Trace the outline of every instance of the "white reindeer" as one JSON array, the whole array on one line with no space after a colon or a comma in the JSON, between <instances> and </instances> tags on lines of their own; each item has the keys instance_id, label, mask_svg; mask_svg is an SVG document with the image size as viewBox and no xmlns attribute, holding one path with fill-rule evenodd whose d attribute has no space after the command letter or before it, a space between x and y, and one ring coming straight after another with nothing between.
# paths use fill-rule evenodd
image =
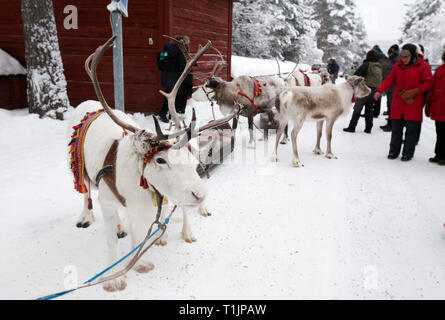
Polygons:
<instances>
[{"instance_id":1,"label":"white reindeer","mask_svg":"<svg viewBox=\"0 0 445 320\"><path fill-rule=\"evenodd\" d=\"M292 139L294 157L293 164L296 168L304 166L300 161L297 146L297 137L305 121L317 121L317 142L314 153L318 155L323 154L320 147L320 142L322 134L323 120L327 121L327 148L326 157L330 159L336 159L331 148L332 132L335 121L341 116L347 114L352 105L352 101L356 98L366 97L372 91L366 85L362 77L353 76L343 83L335 85L333 84L326 84L320 87L297 87L285 90L281 95L280 120L280 125L277 134L277 138L274 152L271 158L273 162L278 162L278 150L279 140L290 120L292 120L294 127L291 135Z\"/></svg>"},{"instance_id":2,"label":"white reindeer","mask_svg":"<svg viewBox=\"0 0 445 320\"><path fill-rule=\"evenodd\" d=\"M158 207L153 204L151 193L156 191L166 197L172 203L176 204L186 210L198 207L202 204L207 194L206 188L196 171L198 162L186 146L188 141L193 134L194 125L175 135L186 134L181 140L174 144L157 129L157 134L141 130L125 113L118 111L112 111L106 102L100 89L96 74L97 65L105 50L111 47L114 40L114 36L97 49L95 54L91 55L86 62L86 69L91 78L100 102L94 101L88 101L81 104L73 111L70 123L70 127L78 125L87 112L94 112L103 107L107 113L100 116L90 125L84 140L84 159L86 179L91 187L96 186L98 190L98 196L105 222L108 248L108 260L110 264L115 262L117 257L117 236L121 224L117 212L125 204L125 212L130 222L130 231L133 246L138 245L145 237L148 228L155 219ZM103 179L95 186L96 177L103 168L104 161L114 141L118 141L115 158L115 188L111 188ZM122 290L127 286L123 276L103 283L104 289L108 291ZM153 269L154 265L144 256L133 267L138 272L144 273ZM92 212L85 208L78 221L82 225L91 223L94 219ZM191 68L210 46L210 41L207 46L201 49L187 66L183 74L190 72ZM155 147L160 147L164 149L156 152L148 163L144 160L144 156ZM142 176L146 178L149 190L142 188L139 184ZM116 195L116 191L125 200L121 201ZM129 133L123 136L123 129ZM183 225L188 225L186 220ZM195 115L192 120L196 120Z\"/></svg>"}]
</instances>

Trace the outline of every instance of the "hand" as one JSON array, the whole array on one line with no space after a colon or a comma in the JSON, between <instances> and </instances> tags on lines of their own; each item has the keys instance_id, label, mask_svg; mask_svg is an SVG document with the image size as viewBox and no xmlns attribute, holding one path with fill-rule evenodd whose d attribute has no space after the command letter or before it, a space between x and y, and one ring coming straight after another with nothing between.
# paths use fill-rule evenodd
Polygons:
<instances>
[{"instance_id":1,"label":"hand","mask_svg":"<svg viewBox=\"0 0 445 320\"><path fill-rule=\"evenodd\" d=\"M374 98L376 101L379 100L382 94L381 93L377 91L376 93L375 91Z\"/></svg>"}]
</instances>

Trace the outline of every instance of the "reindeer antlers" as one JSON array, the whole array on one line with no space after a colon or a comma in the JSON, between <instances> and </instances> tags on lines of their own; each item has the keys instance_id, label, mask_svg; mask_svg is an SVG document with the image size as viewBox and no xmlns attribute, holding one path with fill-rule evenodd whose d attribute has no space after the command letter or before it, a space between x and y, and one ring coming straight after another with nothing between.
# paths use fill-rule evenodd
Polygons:
<instances>
[{"instance_id":1,"label":"reindeer antlers","mask_svg":"<svg viewBox=\"0 0 445 320\"><path fill-rule=\"evenodd\" d=\"M87 73L91 79L97 96L104 109L113 121L120 126L134 133L139 129L121 120L117 117L109 106L104 97L100 87L96 72L98 64L104 53L108 49L112 47L116 36L112 36L104 45L98 47L95 52L86 59L85 64L85 69Z\"/></svg>"}]
</instances>

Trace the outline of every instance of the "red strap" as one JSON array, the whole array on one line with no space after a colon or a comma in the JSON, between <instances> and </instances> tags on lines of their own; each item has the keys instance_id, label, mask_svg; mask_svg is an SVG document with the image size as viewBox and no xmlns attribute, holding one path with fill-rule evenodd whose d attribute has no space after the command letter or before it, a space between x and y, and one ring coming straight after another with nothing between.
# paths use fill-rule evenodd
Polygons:
<instances>
[{"instance_id":1,"label":"red strap","mask_svg":"<svg viewBox=\"0 0 445 320\"><path fill-rule=\"evenodd\" d=\"M241 92L238 92L238 95L240 95L246 98L247 100L248 98L248 100L255 109L257 113L259 113L259 109L257 107L254 102L254 99L250 99L248 96Z\"/></svg>"},{"instance_id":2,"label":"red strap","mask_svg":"<svg viewBox=\"0 0 445 320\"><path fill-rule=\"evenodd\" d=\"M309 86L311 86L310 82L310 78L300 69L299 71L304 75L305 86L311 87Z\"/></svg>"}]
</instances>

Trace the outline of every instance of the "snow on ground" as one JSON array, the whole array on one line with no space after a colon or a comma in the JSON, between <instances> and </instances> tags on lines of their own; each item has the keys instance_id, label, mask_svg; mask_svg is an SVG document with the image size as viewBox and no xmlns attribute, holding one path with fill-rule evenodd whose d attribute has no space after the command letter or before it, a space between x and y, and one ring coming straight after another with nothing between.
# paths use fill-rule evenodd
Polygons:
<instances>
[{"instance_id":1,"label":"snow on ground","mask_svg":"<svg viewBox=\"0 0 445 320\"><path fill-rule=\"evenodd\" d=\"M296 63L287 61L278 61L274 59L259 59L236 56L233 55L231 62L232 63L231 76L235 78L242 75L256 76L277 75L279 74L279 70L282 74L293 72ZM306 72L310 72L311 66L304 64L299 64L299 68ZM280 66L280 70L278 68L278 62Z\"/></svg>"},{"instance_id":2,"label":"snow on ground","mask_svg":"<svg viewBox=\"0 0 445 320\"><path fill-rule=\"evenodd\" d=\"M123 292L107 293L99 286L80 290L59 299L429 299L445 299L445 240L443 194L445 187L445 168L427 163L433 153L435 138L434 123L428 119L423 125L422 136L413 161L408 163L386 160L390 135L377 128L385 122L381 116L376 122L372 135L364 134L364 119L360 123L356 134L342 132L349 120L349 116L339 120L334 129L333 150L339 159L331 160L311 154L315 143L315 123L306 123L299 138L300 156L306 167L299 169L291 167L291 146L281 146L279 152L280 162L276 164L269 162L274 136L268 144L260 141L261 133L257 132L257 151L246 150L248 136L246 119L241 119L236 148L231 158L211 172L211 178L205 182L209 192L207 203L213 215L207 218L191 214L191 223L197 242L189 245L181 239L182 215L177 211L168 229L168 246L154 247L148 251L156 267L152 272L144 275L131 271L126 275L128 287ZM66 121L40 119L24 110L8 111L0 109L0 174L1 178L0 191L2 236L0 274L0 299L32 299L63 290L68 278L77 273L79 284L107 267L105 232L97 195L93 192L96 221L89 229L77 229L75 225L82 208L82 196L74 191L71 174L67 168ZM189 101L188 114L189 119L192 106L196 108L199 122L205 123L212 118L209 103ZM152 119L137 113L133 118L143 127L153 128ZM122 256L131 250L129 237L119 241Z\"/></svg>"}]
</instances>

